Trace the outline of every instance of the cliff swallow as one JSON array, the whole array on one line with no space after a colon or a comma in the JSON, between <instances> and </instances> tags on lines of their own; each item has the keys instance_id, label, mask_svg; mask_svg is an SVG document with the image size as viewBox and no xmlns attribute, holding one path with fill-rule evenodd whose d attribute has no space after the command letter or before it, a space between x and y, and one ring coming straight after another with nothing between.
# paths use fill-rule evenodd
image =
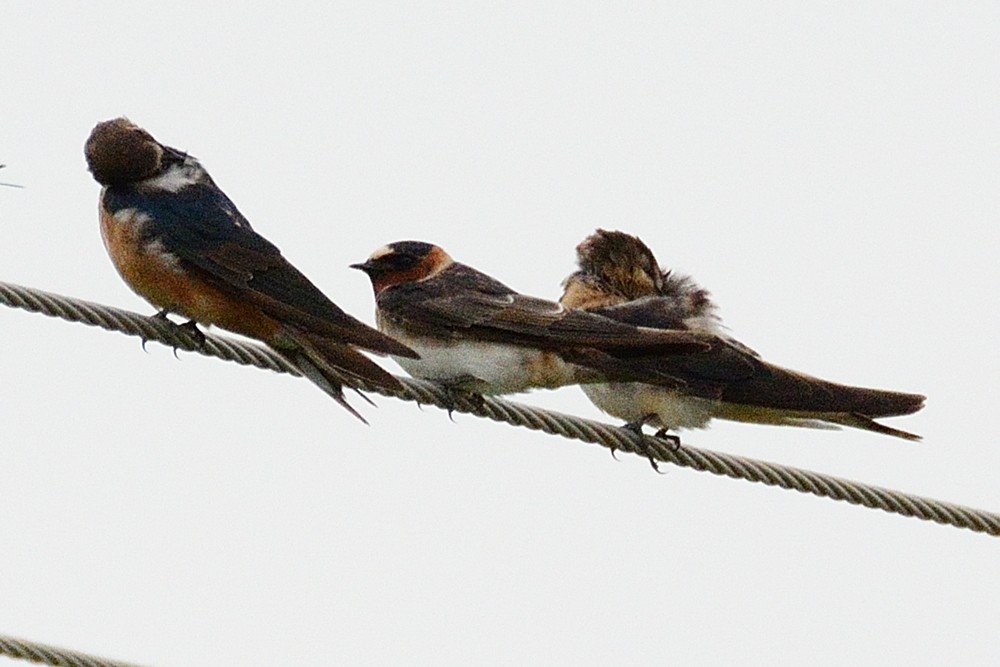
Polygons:
<instances>
[{"instance_id":1,"label":"cliff swallow","mask_svg":"<svg viewBox=\"0 0 1000 667\"><path fill-rule=\"evenodd\" d=\"M198 332L195 323L217 326L262 341L294 363L310 379L358 418L364 420L344 399L341 384L331 372L338 372L390 389L401 387L394 377L355 349L412 358L415 352L345 313L282 256L278 248L253 230L245 218L194 157L163 144L124 117L97 124L84 145L88 168L102 188L100 196L100 227L106 249L121 277L134 291L159 309L161 317L173 312L189 319L193 332Z\"/></svg>"},{"instance_id":2,"label":"cliff swallow","mask_svg":"<svg viewBox=\"0 0 1000 667\"><path fill-rule=\"evenodd\" d=\"M561 303L566 307L582 308L626 323L686 332L700 332L714 337L710 351L695 355L671 355L649 362L679 383L667 388L648 383L616 383L581 387L594 404L607 413L627 421L634 430L647 423L660 429L659 436L667 436L667 429L704 428L712 418L756 423L829 428L848 426L917 441L921 437L875 422L873 418L911 414L923 408L925 396L836 384L764 362L755 351L726 335L708 293L687 277L661 270L651 250L636 237L617 231L599 230L577 246L578 270L565 280Z\"/></svg>"},{"instance_id":3,"label":"cliff swallow","mask_svg":"<svg viewBox=\"0 0 1000 667\"><path fill-rule=\"evenodd\" d=\"M691 353L708 348L701 335L690 332L650 330L562 306L554 302L519 294L499 281L468 266L454 261L441 247L418 241L400 241L376 250L365 263L351 265L370 276L376 299L376 318L379 329L419 352L419 359L403 358L396 359L411 376L438 381L453 390L477 395L517 393L534 388L548 388L613 379L652 379L666 381L657 370L640 365L622 366L619 356L655 355L664 356L680 352Z\"/></svg>"}]
</instances>

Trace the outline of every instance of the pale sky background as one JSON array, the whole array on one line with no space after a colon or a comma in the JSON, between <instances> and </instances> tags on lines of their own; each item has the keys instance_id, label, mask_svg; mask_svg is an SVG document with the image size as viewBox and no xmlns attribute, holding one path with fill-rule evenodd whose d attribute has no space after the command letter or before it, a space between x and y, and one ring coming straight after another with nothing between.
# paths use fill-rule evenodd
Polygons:
<instances>
[{"instance_id":1,"label":"pale sky background","mask_svg":"<svg viewBox=\"0 0 1000 667\"><path fill-rule=\"evenodd\" d=\"M346 268L389 240L426 239L527 294L556 298L580 240L600 226L639 234L666 263L710 288L732 333L772 361L834 380L928 394L925 412L889 423L926 436L918 445L859 431L824 432L729 424L682 434L688 444L792 465L1000 512L996 337L1000 200L1000 5L994 2L574 3L465 4L243 3L226 10L201 3L24 2L8 7L1 24L0 179L26 188L0 188L0 279L152 314L119 280L99 241L96 185L85 169L81 146L95 122L125 114L164 142L197 155L254 226L343 307L371 323L373 303L367 278ZM0 632L156 667L202 665L460 664L998 664L1000 540L979 534L671 466L659 477L640 456L614 462L605 449L376 397L377 409L354 400L373 425L361 425L307 382L150 345L144 354L138 340L0 307L0 527ZM527 402L601 419L577 388L521 396Z\"/></svg>"}]
</instances>

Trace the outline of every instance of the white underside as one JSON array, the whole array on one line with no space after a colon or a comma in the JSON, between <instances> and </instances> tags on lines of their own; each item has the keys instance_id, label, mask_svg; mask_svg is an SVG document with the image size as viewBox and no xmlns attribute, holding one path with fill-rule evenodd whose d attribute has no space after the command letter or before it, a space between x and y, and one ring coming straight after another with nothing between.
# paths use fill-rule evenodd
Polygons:
<instances>
[{"instance_id":1,"label":"white underside","mask_svg":"<svg viewBox=\"0 0 1000 667\"><path fill-rule=\"evenodd\" d=\"M713 416L718 402L707 399L685 396L673 390L640 383L608 383L580 385L584 392L597 407L610 415L628 422L637 422L642 421L658 428L677 429L706 427Z\"/></svg>"},{"instance_id":2,"label":"white underside","mask_svg":"<svg viewBox=\"0 0 1000 667\"><path fill-rule=\"evenodd\" d=\"M506 344L463 340L445 340L413 336L398 327L387 325L383 318L379 318L379 329L410 347L420 355L420 359L393 357L407 373L414 377L432 380L482 394L503 394L523 392L535 388L553 388L575 383L575 367L565 362L555 354Z\"/></svg>"},{"instance_id":3,"label":"white underside","mask_svg":"<svg viewBox=\"0 0 1000 667\"><path fill-rule=\"evenodd\" d=\"M836 425L821 420L837 418L835 414L803 412L737 404L684 395L676 390L639 383L608 383L600 384L580 385L584 392L598 408L610 415L631 423L640 421L657 428L676 430L692 428L705 428L713 418L752 423L780 425L826 429L839 429Z\"/></svg>"}]
</instances>

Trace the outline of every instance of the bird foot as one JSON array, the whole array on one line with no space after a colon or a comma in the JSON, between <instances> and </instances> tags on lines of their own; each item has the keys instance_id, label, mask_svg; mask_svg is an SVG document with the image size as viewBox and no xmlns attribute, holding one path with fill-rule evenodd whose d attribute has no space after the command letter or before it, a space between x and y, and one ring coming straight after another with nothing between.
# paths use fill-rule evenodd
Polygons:
<instances>
[{"instance_id":1,"label":"bird foot","mask_svg":"<svg viewBox=\"0 0 1000 667\"><path fill-rule=\"evenodd\" d=\"M678 451L681 446L681 439L675 434L670 434L666 428L660 428L654 435L656 438L668 441L670 444L669 451L674 452Z\"/></svg>"},{"instance_id":2,"label":"bird foot","mask_svg":"<svg viewBox=\"0 0 1000 667\"><path fill-rule=\"evenodd\" d=\"M641 436L646 436L643 432L643 426L651 422L658 415L652 414L648 414L635 421L625 423L622 427ZM644 437L642 437L637 445L639 452L645 455L653 468L657 473L664 474L660 469L657 461L653 455L653 451ZM656 432L655 437L669 441L671 444L670 451L677 451L680 446L680 441L679 437L667 433L667 428L662 428ZM611 452L613 457L617 460L615 453L617 448L612 447Z\"/></svg>"},{"instance_id":3,"label":"bird foot","mask_svg":"<svg viewBox=\"0 0 1000 667\"><path fill-rule=\"evenodd\" d=\"M625 423L621 427L639 435L643 435L643 427L649 418L648 414L637 420ZM617 461L618 460L616 453L618 448L612 445L610 449L612 457Z\"/></svg>"},{"instance_id":4,"label":"bird foot","mask_svg":"<svg viewBox=\"0 0 1000 667\"><path fill-rule=\"evenodd\" d=\"M169 312L166 310L160 310L151 317L154 319L172 323L167 316ZM145 336L141 336L141 345L144 352L148 352L146 345L148 340ZM174 354L176 358L176 347L174 347Z\"/></svg>"},{"instance_id":5,"label":"bird foot","mask_svg":"<svg viewBox=\"0 0 1000 667\"><path fill-rule=\"evenodd\" d=\"M648 418L644 417L641 419L623 424L622 427L635 433L641 435L643 434L643 427L646 423L647 419Z\"/></svg>"},{"instance_id":6,"label":"bird foot","mask_svg":"<svg viewBox=\"0 0 1000 667\"><path fill-rule=\"evenodd\" d=\"M164 309L157 312L152 318L168 323L193 338L195 347L203 350L207 342L207 337L198 327L196 322L193 320L178 325L168 318L169 311ZM145 352L148 339L142 337L142 347ZM177 345L173 347L174 356L177 357Z\"/></svg>"},{"instance_id":7,"label":"bird foot","mask_svg":"<svg viewBox=\"0 0 1000 667\"><path fill-rule=\"evenodd\" d=\"M475 410L480 410L484 407L485 400L482 394L470 391L464 387L464 383L461 380L457 382L452 379L446 382L438 381L445 393L445 400L447 413L450 420L454 422L453 413L458 407L458 403L463 399L472 403Z\"/></svg>"},{"instance_id":8,"label":"bird foot","mask_svg":"<svg viewBox=\"0 0 1000 667\"><path fill-rule=\"evenodd\" d=\"M194 339L196 346L200 349L204 349L207 342L207 336L197 327L197 322L193 320L190 320L178 326L178 328L186 332Z\"/></svg>"}]
</instances>

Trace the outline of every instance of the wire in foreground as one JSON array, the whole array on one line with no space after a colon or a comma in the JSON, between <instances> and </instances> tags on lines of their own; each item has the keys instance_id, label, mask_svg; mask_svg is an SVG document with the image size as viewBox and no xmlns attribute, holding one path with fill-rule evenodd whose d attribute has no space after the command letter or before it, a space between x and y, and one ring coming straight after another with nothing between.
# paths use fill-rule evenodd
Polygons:
<instances>
[{"instance_id":1,"label":"wire in foreground","mask_svg":"<svg viewBox=\"0 0 1000 667\"><path fill-rule=\"evenodd\" d=\"M61 667L139 667L134 664L108 660L76 652L6 636L0 634L0 655L5 655L12 658L28 660L33 662Z\"/></svg>"},{"instance_id":2,"label":"wire in foreground","mask_svg":"<svg viewBox=\"0 0 1000 667\"><path fill-rule=\"evenodd\" d=\"M1000 515L984 511L860 483L802 469L686 446L676 450L663 440L604 423L487 396L481 402L455 396L434 382L398 377L404 389L394 392L344 377L344 384L371 392L489 419L644 456L679 466L778 487L993 535L1000 536ZM293 365L265 347L225 336L207 335L203 346L184 330L166 320L16 285L0 282L0 303L8 306L139 337L144 341L155 341L171 347L278 372L302 375Z\"/></svg>"}]
</instances>

